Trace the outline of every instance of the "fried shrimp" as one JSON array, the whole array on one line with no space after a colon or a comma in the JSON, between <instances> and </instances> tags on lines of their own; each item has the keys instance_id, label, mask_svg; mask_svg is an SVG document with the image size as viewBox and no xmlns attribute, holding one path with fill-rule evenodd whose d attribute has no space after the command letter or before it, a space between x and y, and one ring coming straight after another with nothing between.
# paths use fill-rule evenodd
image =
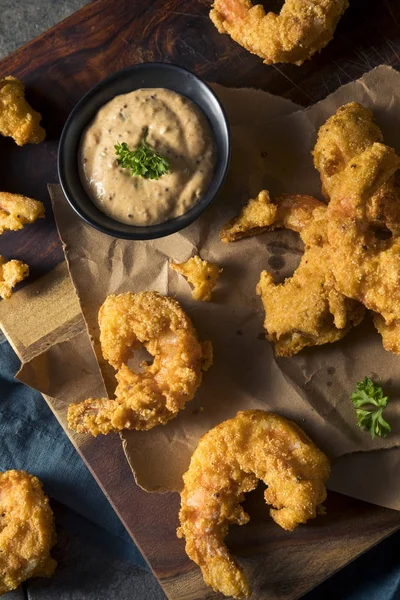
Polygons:
<instances>
[{"instance_id":1,"label":"fried shrimp","mask_svg":"<svg viewBox=\"0 0 400 600\"><path fill-rule=\"evenodd\" d=\"M25 99L24 93L25 89L23 83L14 77L8 76L0 80L0 132L3 136L12 137L18 146L22 146L28 143L39 143L43 141L46 135L45 131L39 124L41 118L41 114L32 109Z\"/></svg>"},{"instance_id":2,"label":"fried shrimp","mask_svg":"<svg viewBox=\"0 0 400 600\"><path fill-rule=\"evenodd\" d=\"M374 122L372 112L356 102L352 102L341 107L337 111L319 130L318 139L313 152L314 158L314 164L320 174L322 185L322 191L328 200L335 192L336 187L341 184L343 171L352 159L363 152L376 142L383 142L382 132ZM366 207L369 222L377 227L386 227L396 235L400 235L400 189L394 176L386 181L370 198Z\"/></svg>"},{"instance_id":3,"label":"fried shrimp","mask_svg":"<svg viewBox=\"0 0 400 600\"><path fill-rule=\"evenodd\" d=\"M69 406L68 419L69 427L80 433L105 434L126 429L147 430L171 420L192 399L202 380L202 372L212 364L212 348L210 343L200 344L193 324L176 300L162 296L155 292L128 293L108 296L99 312L100 342L104 358L117 370L116 377L118 383L115 393L115 400L105 399L90 399ZM141 345L154 357L152 364L142 363L143 372L137 373L128 368L127 362Z\"/></svg>"},{"instance_id":4,"label":"fried shrimp","mask_svg":"<svg viewBox=\"0 0 400 600\"><path fill-rule=\"evenodd\" d=\"M16 231L22 229L26 224L30 224L45 216L44 205L39 201L20 195L2 192L0 192L0 235L6 231Z\"/></svg>"},{"instance_id":5,"label":"fried shrimp","mask_svg":"<svg viewBox=\"0 0 400 600\"><path fill-rule=\"evenodd\" d=\"M398 353L400 348L400 338L396 337L400 330L400 239L397 234L384 240L377 236L374 224L369 221L367 208L369 203L376 193L391 180L394 174L400 167L400 159L391 148L379 143L374 143L363 152L352 159L344 170L331 198L328 210L328 236L331 249L332 270L335 280L335 286L344 294L361 302L369 309L379 314L375 317L375 323L383 339L383 344L386 349Z\"/></svg>"},{"instance_id":6,"label":"fried shrimp","mask_svg":"<svg viewBox=\"0 0 400 600\"><path fill-rule=\"evenodd\" d=\"M270 514L273 520L284 529L291 531L323 511L322 504L326 498L325 483L329 476L330 468L328 459L296 424L277 415L260 410L247 410L213 428L202 437L192 457L188 471L183 475L184 487L181 494L180 527L177 532L178 536L186 539L186 553L201 569L205 582L215 590L236 598L249 597L250 589L246 577L229 552L224 542L230 524L244 525L250 520L240 505L246 493L256 488L260 479L268 486L264 494L266 503L271 505Z\"/></svg>"},{"instance_id":7,"label":"fried shrimp","mask_svg":"<svg viewBox=\"0 0 400 600\"><path fill-rule=\"evenodd\" d=\"M19 283L29 276L29 266L20 261L16 260L7 261L0 255L0 298L5 299L9 299L12 294L12 289Z\"/></svg>"},{"instance_id":8,"label":"fried shrimp","mask_svg":"<svg viewBox=\"0 0 400 600\"><path fill-rule=\"evenodd\" d=\"M348 6L348 0L286 0L279 14L271 12L266 13L264 8L261 4L253 5L252 0L214 0L213 8L210 13L210 18L220 33L228 33L233 40L252 53L262 58L265 64L286 63L292 63L299 65L322 49L333 39L333 35L340 18Z\"/></svg>"},{"instance_id":9,"label":"fried shrimp","mask_svg":"<svg viewBox=\"0 0 400 600\"><path fill-rule=\"evenodd\" d=\"M50 577L55 570L56 562L50 555L50 551L56 540L54 520L47 496L43 492L41 482L35 477L24 471L12 470L0 473L0 595L16 588L24 581L32 577Z\"/></svg>"},{"instance_id":10,"label":"fried shrimp","mask_svg":"<svg viewBox=\"0 0 400 600\"><path fill-rule=\"evenodd\" d=\"M184 263L170 263L171 268L185 277L189 283L193 285L192 296L195 300L205 301L210 301L212 292L215 287L220 276L223 270L217 264L201 259L200 256L194 256Z\"/></svg>"},{"instance_id":11,"label":"fried shrimp","mask_svg":"<svg viewBox=\"0 0 400 600\"><path fill-rule=\"evenodd\" d=\"M309 196L294 195L284 194L272 200L268 191L262 190L255 199L250 199L239 214L228 221L220 232L220 240L227 243L240 240L244 238L260 234L266 231L270 231L275 228L284 227L298 231L302 229L303 223L308 222L311 215L315 207L322 203ZM295 206L295 210L290 209Z\"/></svg>"},{"instance_id":12,"label":"fried shrimp","mask_svg":"<svg viewBox=\"0 0 400 600\"><path fill-rule=\"evenodd\" d=\"M352 102L339 108L335 114L326 121L319 130L318 137L313 153L315 166L320 174L322 185L322 190L326 198L330 198L343 171L349 162L356 155L361 153L374 143L383 141L383 136L379 128L373 121L373 113L356 102Z\"/></svg>"},{"instance_id":13,"label":"fried shrimp","mask_svg":"<svg viewBox=\"0 0 400 600\"><path fill-rule=\"evenodd\" d=\"M267 271L262 271L256 293L261 296L265 312L264 326L266 330L268 340L275 344L276 355L281 356L292 356L306 347L335 342L344 337L351 327L360 324L365 310L357 302L348 299L341 293L336 290L330 266L329 250L326 234L326 205L312 197L284 195L274 200L275 213L272 208L270 213L275 215L269 227L263 230L282 227L298 232L305 245L305 251L298 267L291 278L286 279L283 284L276 284L272 274Z\"/></svg>"}]
</instances>

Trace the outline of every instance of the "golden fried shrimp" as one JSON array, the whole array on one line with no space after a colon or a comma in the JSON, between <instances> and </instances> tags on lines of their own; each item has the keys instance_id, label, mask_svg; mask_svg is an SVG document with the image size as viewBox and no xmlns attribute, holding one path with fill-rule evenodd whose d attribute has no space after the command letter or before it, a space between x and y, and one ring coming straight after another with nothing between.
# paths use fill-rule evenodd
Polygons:
<instances>
[{"instance_id":1,"label":"golden fried shrimp","mask_svg":"<svg viewBox=\"0 0 400 600\"><path fill-rule=\"evenodd\" d=\"M41 202L22 195L13 194L4 192L0 192L0 235L5 231L16 231L22 229L24 225L33 223L40 218L44 218L45 214L44 206Z\"/></svg>"},{"instance_id":2,"label":"golden fried shrimp","mask_svg":"<svg viewBox=\"0 0 400 600\"><path fill-rule=\"evenodd\" d=\"M42 485L38 478L23 471L10 470L0 474L0 595L16 588L23 582L32 577L50 577L55 570L56 562L50 555L50 551L56 539L54 520L47 496L43 492Z\"/></svg>"},{"instance_id":3,"label":"golden fried shrimp","mask_svg":"<svg viewBox=\"0 0 400 600\"><path fill-rule=\"evenodd\" d=\"M220 33L227 33L239 44L250 52L262 58L265 64L288 63L301 64L323 48L333 39L333 35L340 18L348 6L348 0L286 0L279 14L271 12L266 13L264 8L261 4L253 5L252 0L214 0L213 8L210 13L210 18Z\"/></svg>"},{"instance_id":4,"label":"golden fried shrimp","mask_svg":"<svg viewBox=\"0 0 400 600\"><path fill-rule=\"evenodd\" d=\"M352 159L363 152L374 143L383 141L382 132L374 122L372 112L356 102L352 102L341 107L337 111L319 130L318 139L313 152L314 158L314 164L320 174L322 183L322 191L328 200L335 192L335 188L340 184L343 171ZM371 197L368 202L367 211L369 221L377 227L388 227L395 235L400 235L400 187L393 176L382 185Z\"/></svg>"},{"instance_id":5,"label":"golden fried shrimp","mask_svg":"<svg viewBox=\"0 0 400 600\"><path fill-rule=\"evenodd\" d=\"M25 99L24 93L25 89L23 83L14 77L8 76L0 80L0 134L4 136L12 137L18 146L22 146L28 143L39 143L43 141L46 135L45 131L39 124L41 118L41 114L32 109Z\"/></svg>"},{"instance_id":6,"label":"golden fried shrimp","mask_svg":"<svg viewBox=\"0 0 400 600\"><path fill-rule=\"evenodd\" d=\"M385 348L398 353L400 342L395 342L394 337L400 329L400 237L394 235L388 239L378 237L368 218L367 207L370 200L379 189L389 181L400 166L400 159L391 148L379 143L375 143L353 159L342 172L340 181L336 187L328 208L328 237L331 248L332 271L335 279L335 286L344 294L361 302L369 309L380 315L375 317L375 322L382 336Z\"/></svg>"},{"instance_id":7,"label":"golden fried shrimp","mask_svg":"<svg viewBox=\"0 0 400 600\"><path fill-rule=\"evenodd\" d=\"M69 428L81 433L89 432L94 435L120 431L126 429L147 430L171 420L192 399L202 380L202 372L212 364L212 348L210 343L200 344L194 326L177 301L154 292L128 293L108 296L99 311L100 340L103 356L117 371L116 378L118 383L115 393L115 400L105 399L90 399L69 406L68 419ZM129 368L127 362L141 345L154 357L152 364L144 363L142 372L136 373Z\"/></svg>"},{"instance_id":8,"label":"golden fried shrimp","mask_svg":"<svg viewBox=\"0 0 400 600\"><path fill-rule=\"evenodd\" d=\"M298 232L305 245L305 251L298 267L291 278L286 279L283 284L276 284L272 274L267 271L262 272L256 290L261 297L265 312L264 326L267 333L267 339L273 343L277 356L292 356L306 347L335 342L344 337L350 328L360 323L364 314L363 307L356 302L348 299L336 290L330 266L329 249L326 236L326 205L310 196L291 196L287 195L274 199L275 217L268 229L283 227Z\"/></svg>"},{"instance_id":9,"label":"golden fried shrimp","mask_svg":"<svg viewBox=\"0 0 400 600\"><path fill-rule=\"evenodd\" d=\"M9 299L12 294L12 289L19 283L29 276L29 266L20 261L16 260L7 261L0 255L0 298L5 299Z\"/></svg>"},{"instance_id":10,"label":"golden fried shrimp","mask_svg":"<svg viewBox=\"0 0 400 600\"><path fill-rule=\"evenodd\" d=\"M326 198L329 199L342 172L353 157L362 152L374 143L383 141L383 136L379 128L373 121L373 112L354 101L339 108L335 114L326 121L319 130L317 142L313 151L314 165L320 174L322 185L322 190Z\"/></svg>"},{"instance_id":11,"label":"golden fried shrimp","mask_svg":"<svg viewBox=\"0 0 400 600\"><path fill-rule=\"evenodd\" d=\"M223 269L216 264L202 259L198 255L191 258L184 263L170 263L170 267L177 272L183 275L193 287L192 294L193 298L200 301L210 301L212 292L216 285L220 275L222 273Z\"/></svg>"},{"instance_id":12,"label":"golden fried shrimp","mask_svg":"<svg viewBox=\"0 0 400 600\"><path fill-rule=\"evenodd\" d=\"M383 137L381 131L373 121L373 113L357 103L350 103L340 108L320 129L314 152L314 162L321 175L324 193L330 197L328 238L332 248L332 268L335 279L335 285L342 293L361 302L368 308L374 311L374 323L382 338L385 349L400 354L400 312L397 307L399 299L398 286L400 282L397 275L400 264L397 258L400 235L400 190L395 174L399 160L391 149L380 143Z\"/></svg>"},{"instance_id":13,"label":"golden fried shrimp","mask_svg":"<svg viewBox=\"0 0 400 600\"><path fill-rule=\"evenodd\" d=\"M266 231L270 231L277 228L284 227L291 229L295 231L300 231L310 219L314 209L322 203L310 196L283 194L272 200L267 190L262 190L255 199L250 199L238 215L227 222L220 232L220 240L226 243L237 241L247 237L261 234Z\"/></svg>"},{"instance_id":14,"label":"golden fried shrimp","mask_svg":"<svg viewBox=\"0 0 400 600\"><path fill-rule=\"evenodd\" d=\"M250 520L240 505L246 493L256 488L260 479L268 486L264 494L266 503L271 505L270 514L273 520L284 529L291 531L323 511L322 504L326 498L325 483L329 476L330 466L327 458L295 423L277 415L260 410L247 410L213 428L201 438L193 454L188 471L183 475L184 487L181 494L180 527L177 532L178 536L186 539L186 553L201 569L205 582L215 590L238 599L249 596L250 590L246 577L229 552L224 542L230 524L244 525Z\"/></svg>"}]
</instances>

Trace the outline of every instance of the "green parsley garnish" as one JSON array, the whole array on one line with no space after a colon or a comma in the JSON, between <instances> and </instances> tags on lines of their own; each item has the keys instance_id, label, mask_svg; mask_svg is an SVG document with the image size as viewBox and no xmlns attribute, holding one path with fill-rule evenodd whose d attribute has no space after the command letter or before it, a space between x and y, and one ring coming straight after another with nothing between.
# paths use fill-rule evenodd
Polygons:
<instances>
[{"instance_id":1,"label":"green parsley garnish","mask_svg":"<svg viewBox=\"0 0 400 600\"><path fill-rule=\"evenodd\" d=\"M369 378L365 376L364 380L356 384L357 391L351 394L351 400L356 410L357 424L361 429L369 431L373 440L375 436L386 437L391 431L391 427L387 421L382 416L383 412L387 405L388 397L383 395L383 390L381 386L375 383Z\"/></svg>"},{"instance_id":2,"label":"green parsley garnish","mask_svg":"<svg viewBox=\"0 0 400 600\"><path fill-rule=\"evenodd\" d=\"M148 179L158 179L163 175L169 171L169 164L168 160L159 154L147 144L147 139L148 131L146 128L143 139L139 146L135 150L131 150L126 142L116 144L114 147L116 152L118 165L124 168L129 169L132 176L139 176Z\"/></svg>"}]
</instances>

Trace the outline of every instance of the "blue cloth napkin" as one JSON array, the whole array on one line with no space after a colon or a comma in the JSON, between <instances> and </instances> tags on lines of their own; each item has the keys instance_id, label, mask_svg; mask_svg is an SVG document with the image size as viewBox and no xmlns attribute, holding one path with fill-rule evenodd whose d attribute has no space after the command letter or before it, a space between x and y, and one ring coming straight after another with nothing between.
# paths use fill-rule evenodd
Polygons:
<instances>
[{"instance_id":1,"label":"blue cloth napkin","mask_svg":"<svg viewBox=\"0 0 400 600\"><path fill-rule=\"evenodd\" d=\"M0 470L24 469L38 476L43 482L48 495L67 508L62 514L63 527L73 527L82 538L90 537L95 544L103 547L113 558L148 570L148 566L108 502L51 411L40 394L16 381L13 377L20 367L19 360L0 332ZM339 600L400 600L400 533L392 536L308 594L306 600L332 599ZM155 588L151 595L145 595L147 600L159 595Z\"/></svg>"}]
</instances>

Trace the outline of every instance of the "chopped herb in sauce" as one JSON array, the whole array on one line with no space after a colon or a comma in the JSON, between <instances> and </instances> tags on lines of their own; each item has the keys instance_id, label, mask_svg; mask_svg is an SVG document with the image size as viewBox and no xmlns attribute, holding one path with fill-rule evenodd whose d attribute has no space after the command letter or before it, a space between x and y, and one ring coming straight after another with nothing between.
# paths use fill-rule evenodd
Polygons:
<instances>
[{"instance_id":1,"label":"chopped herb in sauce","mask_svg":"<svg viewBox=\"0 0 400 600\"><path fill-rule=\"evenodd\" d=\"M168 89L151 88L138 90L115 97L102 107L83 135L79 149L79 166L82 182L94 204L104 213L119 222L140 226L162 223L188 211L206 191L213 177L216 156L214 139L207 120L196 105L188 99L182 104L182 96ZM125 122L120 117L120 113L126 117ZM154 114L154 108L160 109Z\"/></svg>"},{"instance_id":2,"label":"chopped herb in sauce","mask_svg":"<svg viewBox=\"0 0 400 600\"><path fill-rule=\"evenodd\" d=\"M145 130L143 140L135 150L131 150L126 142L115 144L118 165L124 168L129 169L132 176L137 176L156 180L169 171L169 161L154 150L147 144L147 138L148 130Z\"/></svg>"}]
</instances>

